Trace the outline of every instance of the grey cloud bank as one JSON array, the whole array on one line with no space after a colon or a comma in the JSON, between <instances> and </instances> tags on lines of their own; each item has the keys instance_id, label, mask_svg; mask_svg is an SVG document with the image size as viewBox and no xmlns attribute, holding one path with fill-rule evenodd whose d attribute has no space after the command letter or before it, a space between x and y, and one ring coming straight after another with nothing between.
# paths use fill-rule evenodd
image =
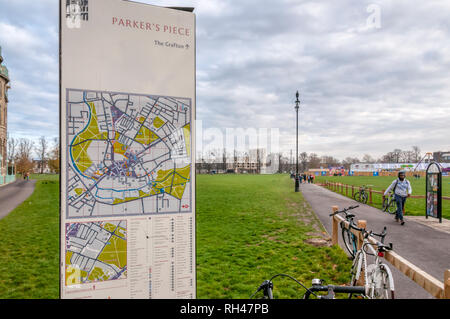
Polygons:
<instances>
[{"instance_id":1,"label":"grey cloud bank","mask_svg":"<svg viewBox=\"0 0 450 319\"><path fill-rule=\"evenodd\" d=\"M436 0L422 1L292 1L227 1L203 0L199 1L141 1L162 6L194 6L197 17L197 118L202 120L204 128L251 127L280 128L281 151L295 150L295 91L300 90L300 151L331 155L341 158L368 153L376 157L396 148L408 149L415 144L425 151L450 149L449 135L450 103L450 3ZM58 136L58 1L42 0L34 2L22 0L9 1L0 0L0 43L12 80L9 109L9 132L15 136ZM372 5L379 9L379 28L370 27L367 20L371 15L367 8Z\"/></svg>"}]
</instances>

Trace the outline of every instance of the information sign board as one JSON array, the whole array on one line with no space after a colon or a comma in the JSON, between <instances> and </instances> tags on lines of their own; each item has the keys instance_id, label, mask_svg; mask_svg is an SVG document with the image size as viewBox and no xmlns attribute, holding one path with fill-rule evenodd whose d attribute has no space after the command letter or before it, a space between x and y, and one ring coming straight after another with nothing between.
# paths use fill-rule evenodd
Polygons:
<instances>
[{"instance_id":1,"label":"information sign board","mask_svg":"<svg viewBox=\"0 0 450 319\"><path fill-rule=\"evenodd\" d=\"M195 137L195 15L191 12L120 0L60 0L60 125L61 147L61 237L60 292L62 298L195 298Z\"/></svg>"},{"instance_id":2,"label":"information sign board","mask_svg":"<svg viewBox=\"0 0 450 319\"><path fill-rule=\"evenodd\" d=\"M429 216L437 218L442 222L442 172L439 164L433 162L428 165L426 173L426 219Z\"/></svg>"}]
</instances>

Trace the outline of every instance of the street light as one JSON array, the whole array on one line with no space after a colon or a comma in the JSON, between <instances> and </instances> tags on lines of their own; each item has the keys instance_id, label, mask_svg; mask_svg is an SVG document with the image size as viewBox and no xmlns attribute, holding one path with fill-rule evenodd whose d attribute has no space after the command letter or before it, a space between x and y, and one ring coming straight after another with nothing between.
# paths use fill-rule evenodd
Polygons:
<instances>
[{"instance_id":1,"label":"street light","mask_svg":"<svg viewBox=\"0 0 450 319\"><path fill-rule=\"evenodd\" d=\"M296 99L295 103L296 103L295 107L296 113L296 166L295 185L295 192L299 192L299 178L298 159L298 113L300 101L299 100L299 93L297 90L296 95Z\"/></svg>"}]
</instances>

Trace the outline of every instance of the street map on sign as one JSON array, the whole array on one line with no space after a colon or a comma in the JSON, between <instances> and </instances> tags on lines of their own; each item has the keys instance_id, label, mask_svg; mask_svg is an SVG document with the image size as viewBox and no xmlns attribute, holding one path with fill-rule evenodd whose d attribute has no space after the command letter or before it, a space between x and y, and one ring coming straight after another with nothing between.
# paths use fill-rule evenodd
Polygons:
<instances>
[{"instance_id":1,"label":"street map on sign","mask_svg":"<svg viewBox=\"0 0 450 319\"><path fill-rule=\"evenodd\" d=\"M109 221L107 222L71 223L66 225L66 286L78 284L99 282L126 278L127 248L126 221Z\"/></svg>"},{"instance_id":2,"label":"street map on sign","mask_svg":"<svg viewBox=\"0 0 450 319\"><path fill-rule=\"evenodd\" d=\"M148 95L89 91L67 89L67 136L68 150L67 159L68 163L66 192L67 200L66 218L72 218L118 216L191 212L192 201L191 176L191 99Z\"/></svg>"}]
</instances>

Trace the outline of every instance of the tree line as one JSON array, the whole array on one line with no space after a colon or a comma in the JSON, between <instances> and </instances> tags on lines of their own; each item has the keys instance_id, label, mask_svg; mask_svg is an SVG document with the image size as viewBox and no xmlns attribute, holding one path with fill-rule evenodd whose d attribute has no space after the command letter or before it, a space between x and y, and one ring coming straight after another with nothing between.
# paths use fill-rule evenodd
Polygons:
<instances>
[{"instance_id":1,"label":"tree line","mask_svg":"<svg viewBox=\"0 0 450 319\"><path fill-rule=\"evenodd\" d=\"M8 158L9 166L15 165L16 173L23 174L29 173L36 169L35 164L39 173L44 173L46 166L53 173L60 173L60 147L58 137L51 140L42 135L36 142L28 138L8 138ZM266 154L264 150L257 149L246 152L238 152L236 151L228 152L224 149L217 149L206 153L198 153L196 166L197 170L205 170L209 172L213 170L219 170L236 169L239 162L251 162L255 163L253 172L260 173L262 165L271 165L270 161L276 159L278 172L287 172L296 170L296 165L295 156L280 153L276 154ZM352 164L359 163L416 163L420 161L422 157L421 151L418 146L414 146L409 150L402 150L397 148L385 154L378 158L373 157L369 154L364 154L361 158L355 157L350 157L340 160L330 155L319 156L315 153L300 152L298 160L298 164L300 172L315 168L342 167L348 170Z\"/></svg>"},{"instance_id":2,"label":"tree line","mask_svg":"<svg viewBox=\"0 0 450 319\"><path fill-rule=\"evenodd\" d=\"M16 173L23 175L34 171L37 164L37 169L39 173L44 173L46 166L52 173L59 173L60 169L59 139L55 138L50 141L45 136L41 136L36 142L28 138L20 138L8 137L7 153L9 166L14 166Z\"/></svg>"},{"instance_id":3,"label":"tree line","mask_svg":"<svg viewBox=\"0 0 450 319\"><path fill-rule=\"evenodd\" d=\"M197 156L197 170L205 170L209 172L213 170L226 170L230 168L236 169L238 162L256 162L256 168L258 172L263 165L271 164L267 162L276 157L278 166L277 172L287 172L296 170L295 154L286 155L281 153L271 154L267 157L263 150L251 150L247 152L239 152L235 151L228 153L223 149L216 149L205 154L200 152ZM350 156L340 160L333 156L329 155L320 156L315 153L300 152L298 160L298 164L300 172L315 168L342 167L348 170L352 164L361 163L416 163L420 161L422 157L421 151L418 146L414 146L409 150L402 150L397 148L377 158L369 154L365 154L361 157L352 157ZM253 156L249 156L251 152Z\"/></svg>"},{"instance_id":4,"label":"tree line","mask_svg":"<svg viewBox=\"0 0 450 319\"><path fill-rule=\"evenodd\" d=\"M341 160L329 155L319 156L315 153L309 153L303 152L299 154L298 164L299 166L299 171L304 171L311 169L323 167L323 168L334 167L342 167L347 170L350 169L351 164L362 163L418 163L422 158L421 149L417 146L413 146L411 150L402 150L397 148L377 158L372 156L369 154L364 154L361 158L357 157L346 157L345 159ZM296 168L295 156L291 157L284 156L280 158L280 171L288 171Z\"/></svg>"}]
</instances>

